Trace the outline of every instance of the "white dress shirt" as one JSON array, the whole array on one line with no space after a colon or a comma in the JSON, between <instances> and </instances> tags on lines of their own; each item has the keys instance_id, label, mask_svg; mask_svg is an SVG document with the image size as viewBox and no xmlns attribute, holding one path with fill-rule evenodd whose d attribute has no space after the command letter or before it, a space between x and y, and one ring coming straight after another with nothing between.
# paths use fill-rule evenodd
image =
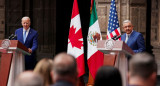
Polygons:
<instances>
[{"instance_id":1,"label":"white dress shirt","mask_svg":"<svg viewBox=\"0 0 160 86\"><path fill-rule=\"evenodd\" d=\"M133 31L132 29L132 32L129 34L126 33L126 37L125 42L126 44L128 40Z\"/></svg>"},{"instance_id":2,"label":"white dress shirt","mask_svg":"<svg viewBox=\"0 0 160 86\"><path fill-rule=\"evenodd\" d=\"M27 38L30 28L30 26L27 30L26 34L26 38ZM26 30L23 28L23 36Z\"/></svg>"}]
</instances>

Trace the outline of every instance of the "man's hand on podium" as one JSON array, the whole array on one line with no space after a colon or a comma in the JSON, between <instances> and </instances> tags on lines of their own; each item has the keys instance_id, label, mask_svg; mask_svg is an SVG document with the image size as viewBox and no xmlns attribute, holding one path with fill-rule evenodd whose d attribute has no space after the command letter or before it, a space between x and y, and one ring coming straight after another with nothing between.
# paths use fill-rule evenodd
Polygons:
<instances>
[{"instance_id":1,"label":"man's hand on podium","mask_svg":"<svg viewBox=\"0 0 160 86\"><path fill-rule=\"evenodd\" d=\"M28 52L31 53L32 53L32 49L28 48Z\"/></svg>"}]
</instances>

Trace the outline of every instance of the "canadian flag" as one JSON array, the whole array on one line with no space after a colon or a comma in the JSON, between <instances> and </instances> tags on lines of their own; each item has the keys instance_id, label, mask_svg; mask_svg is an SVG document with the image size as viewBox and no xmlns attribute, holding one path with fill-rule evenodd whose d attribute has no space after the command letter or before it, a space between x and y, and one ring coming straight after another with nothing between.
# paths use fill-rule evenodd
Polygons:
<instances>
[{"instance_id":1,"label":"canadian flag","mask_svg":"<svg viewBox=\"0 0 160 86\"><path fill-rule=\"evenodd\" d=\"M84 58L84 54L83 39L81 27L80 17L79 12L77 0L74 0L72 12L70 27L69 35L68 40L68 44L67 53L72 55L76 58L78 71L78 77L82 76L85 72L85 67Z\"/></svg>"}]
</instances>

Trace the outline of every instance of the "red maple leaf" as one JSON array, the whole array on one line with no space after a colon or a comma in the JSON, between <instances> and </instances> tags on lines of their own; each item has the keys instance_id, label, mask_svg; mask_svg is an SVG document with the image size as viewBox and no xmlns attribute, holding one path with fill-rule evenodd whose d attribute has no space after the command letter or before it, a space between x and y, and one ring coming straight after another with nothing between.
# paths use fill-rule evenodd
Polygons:
<instances>
[{"instance_id":1,"label":"red maple leaf","mask_svg":"<svg viewBox=\"0 0 160 86\"><path fill-rule=\"evenodd\" d=\"M71 41L72 48L75 47L79 48L80 50L81 48L82 45L83 47L83 40L79 40L82 39L82 30L80 29L76 32L75 33L76 30L77 29L72 26L70 29L69 36L69 40L71 40L67 43L70 43Z\"/></svg>"}]
</instances>

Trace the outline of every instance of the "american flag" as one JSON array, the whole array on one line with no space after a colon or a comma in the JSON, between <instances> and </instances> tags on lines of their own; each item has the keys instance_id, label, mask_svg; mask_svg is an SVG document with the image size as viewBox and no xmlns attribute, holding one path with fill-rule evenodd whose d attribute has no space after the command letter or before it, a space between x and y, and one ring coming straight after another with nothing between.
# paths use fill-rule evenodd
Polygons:
<instances>
[{"instance_id":1,"label":"american flag","mask_svg":"<svg viewBox=\"0 0 160 86\"><path fill-rule=\"evenodd\" d=\"M112 0L111 2L110 11L108 24L107 35L107 39L111 39L113 36L117 35L117 36L121 35L119 24L118 19L117 10L116 12L116 7L115 0ZM118 39L121 40L121 38Z\"/></svg>"}]
</instances>

